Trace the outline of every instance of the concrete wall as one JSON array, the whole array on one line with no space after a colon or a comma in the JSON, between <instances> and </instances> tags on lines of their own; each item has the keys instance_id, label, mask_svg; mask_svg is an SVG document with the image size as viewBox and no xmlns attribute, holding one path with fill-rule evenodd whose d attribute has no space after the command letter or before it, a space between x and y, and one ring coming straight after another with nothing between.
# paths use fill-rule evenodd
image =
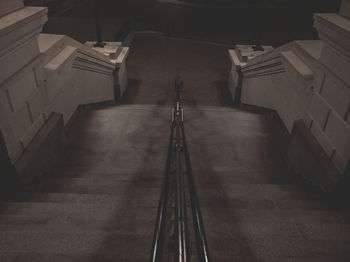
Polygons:
<instances>
[{"instance_id":1,"label":"concrete wall","mask_svg":"<svg viewBox=\"0 0 350 262\"><path fill-rule=\"evenodd\" d=\"M40 34L42 27L47 20L47 9L39 7L23 7L22 1L0 1L0 127L11 162L15 163L25 151L35 136L54 111L63 114L64 125L68 122L79 105L114 100L115 96L114 89L116 84L120 84L115 76L119 74L124 90L127 83L126 79L125 61L128 49L124 50L120 45L117 53L123 53L122 59L118 56L111 58L105 54L65 36Z\"/></svg>"},{"instance_id":2,"label":"concrete wall","mask_svg":"<svg viewBox=\"0 0 350 262\"><path fill-rule=\"evenodd\" d=\"M315 27L319 33L320 40L310 41L295 41L270 52L255 57L245 62L231 58L233 65L233 71L239 66L243 76L242 83L242 103L273 109L277 111L289 132L292 132L295 121L303 119L309 130L323 149L329 159L342 175L345 171L350 159L350 19L343 15L350 1L344 1L342 9L342 15L336 14L315 14ZM238 81L233 77L236 73L231 71L229 81L232 94L237 86ZM237 50L230 50L230 58L233 51L238 52Z\"/></svg>"}]
</instances>

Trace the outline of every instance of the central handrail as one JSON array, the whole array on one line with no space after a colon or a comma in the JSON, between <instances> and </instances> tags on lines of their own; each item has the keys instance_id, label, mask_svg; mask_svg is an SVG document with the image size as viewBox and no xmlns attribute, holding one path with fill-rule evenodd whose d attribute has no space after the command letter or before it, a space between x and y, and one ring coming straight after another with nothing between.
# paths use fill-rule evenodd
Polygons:
<instances>
[{"instance_id":1,"label":"central handrail","mask_svg":"<svg viewBox=\"0 0 350 262\"><path fill-rule=\"evenodd\" d=\"M186 184L188 185L189 199L189 203L191 210L194 229L196 252L198 262L210 262L209 257L203 222L193 176L189 150L186 141L184 129L184 111L180 104L180 93L182 90L183 83L180 77L176 77L175 82L175 90L176 94L175 105L172 110L172 121L166 166L164 176L159 203L153 243L152 247L151 262L162 262L163 256L169 256L169 253L173 254L174 262L190 262L193 253L190 247L187 215ZM171 219L168 210L168 205L172 205L171 200L169 203L169 195L174 195L175 203L175 211L173 235L168 237L171 241L175 241L173 247L176 247L168 253L164 254L167 247L164 248L166 227Z\"/></svg>"}]
</instances>

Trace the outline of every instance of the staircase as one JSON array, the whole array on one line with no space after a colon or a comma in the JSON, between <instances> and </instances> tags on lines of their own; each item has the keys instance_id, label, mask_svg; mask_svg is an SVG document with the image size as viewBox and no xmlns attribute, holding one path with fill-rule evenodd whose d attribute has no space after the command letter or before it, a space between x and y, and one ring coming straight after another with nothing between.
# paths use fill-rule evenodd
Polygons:
<instances>
[{"instance_id":1,"label":"staircase","mask_svg":"<svg viewBox=\"0 0 350 262\"><path fill-rule=\"evenodd\" d=\"M54 169L45 181L41 180L28 189L3 195L1 205L0 226L2 233L0 240L0 261L149 261L158 202L167 152L171 110L167 106L125 105L123 106L82 110L72 124L68 138L70 144L66 154L59 167ZM185 107L185 128L211 257L211 261L350 261L350 223L348 211L338 208L322 193L308 186L292 183L283 162L277 142L277 138L281 131L275 119L268 115L248 112L243 110L215 107Z\"/></svg>"}]
</instances>

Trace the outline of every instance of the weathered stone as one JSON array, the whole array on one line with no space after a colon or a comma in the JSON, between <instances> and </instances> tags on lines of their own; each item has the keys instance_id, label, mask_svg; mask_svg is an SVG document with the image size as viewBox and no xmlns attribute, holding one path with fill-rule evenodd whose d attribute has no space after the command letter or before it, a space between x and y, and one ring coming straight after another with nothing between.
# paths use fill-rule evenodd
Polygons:
<instances>
[{"instance_id":1,"label":"weathered stone","mask_svg":"<svg viewBox=\"0 0 350 262\"><path fill-rule=\"evenodd\" d=\"M0 56L0 68L2 69L0 72L0 83L2 83L13 75L17 72L36 57L39 55L39 51L37 43L36 38L31 38L26 44L19 47L12 52L4 56Z\"/></svg>"},{"instance_id":2,"label":"weathered stone","mask_svg":"<svg viewBox=\"0 0 350 262\"><path fill-rule=\"evenodd\" d=\"M7 119L9 115L10 115L12 110L11 111L11 106L9 101L7 91L4 92L0 90L0 124L6 119Z\"/></svg>"},{"instance_id":3,"label":"weathered stone","mask_svg":"<svg viewBox=\"0 0 350 262\"><path fill-rule=\"evenodd\" d=\"M0 56L3 56L19 48L31 39L36 37L40 32L42 30L42 26L46 23L47 19L47 8L37 7L25 7L2 17L0 17Z\"/></svg>"},{"instance_id":4,"label":"weathered stone","mask_svg":"<svg viewBox=\"0 0 350 262\"><path fill-rule=\"evenodd\" d=\"M315 21L314 26L317 30L319 34L319 38L336 49L344 55L349 56L350 50L350 19L341 16L337 14L331 13L325 13L323 14L315 14L314 17Z\"/></svg>"},{"instance_id":5,"label":"weathered stone","mask_svg":"<svg viewBox=\"0 0 350 262\"><path fill-rule=\"evenodd\" d=\"M335 147L319 125L315 122L313 122L313 123L310 130L311 130L311 132L322 147L326 153L329 158L331 158L334 153L335 149Z\"/></svg>"},{"instance_id":6,"label":"weathered stone","mask_svg":"<svg viewBox=\"0 0 350 262\"><path fill-rule=\"evenodd\" d=\"M21 183L25 184L30 182L34 179L38 178L50 169L60 158L62 154L63 150L63 126L62 115L56 113L52 114L45 124L36 135L34 139L30 143L21 157L15 164L15 167L19 175Z\"/></svg>"},{"instance_id":7,"label":"weathered stone","mask_svg":"<svg viewBox=\"0 0 350 262\"><path fill-rule=\"evenodd\" d=\"M325 132L331 141L332 141L336 148L336 151L347 161L350 157L350 127L337 113L333 111L330 115L325 131Z\"/></svg>"},{"instance_id":8,"label":"weathered stone","mask_svg":"<svg viewBox=\"0 0 350 262\"><path fill-rule=\"evenodd\" d=\"M35 120L29 129L28 129L20 140L24 148L28 148L27 147L30 143L39 130L44 124L44 119L42 115Z\"/></svg>"},{"instance_id":9,"label":"weathered stone","mask_svg":"<svg viewBox=\"0 0 350 262\"><path fill-rule=\"evenodd\" d=\"M49 102L48 97L47 90L46 86L41 86L43 87L39 87L36 91L27 101L31 115L32 119L37 119L43 113L45 108L48 106Z\"/></svg>"},{"instance_id":10,"label":"weathered stone","mask_svg":"<svg viewBox=\"0 0 350 262\"><path fill-rule=\"evenodd\" d=\"M289 165L295 173L299 174L311 181L314 185L318 185L326 191L330 192L334 190L341 177L341 173L339 171L334 165L309 129L302 120L295 122L290 143L288 149L286 158Z\"/></svg>"},{"instance_id":11,"label":"weathered stone","mask_svg":"<svg viewBox=\"0 0 350 262\"><path fill-rule=\"evenodd\" d=\"M312 117L321 129L323 130L328 119L331 109L329 105L325 100L325 99L321 97L318 93L314 93L309 109L309 111Z\"/></svg>"},{"instance_id":12,"label":"weathered stone","mask_svg":"<svg viewBox=\"0 0 350 262\"><path fill-rule=\"evenodd\" d=\"M284 61L286 66L287 66L296 72L301 77L306 81L311 81L313 78L313 71L301 60L292 52L291 51L287 51L285 52L281 52L282 57L282 61Z\"/></svg>"},{"instance_id":13,"label":"weathered stone","mask_svg":"<svg viewBox=\"0 0 350 262\"><path fill-rule=\"evenodd\" d=\"M273 47L271 46L263 46L261 47L265 50L261 51L256 51L252 48L255 46L251 45L236 45L236 54L237 54L241 61L245 62L256 57L270 52L273 51Z\"/></svg>"},{"instance_id":14,"label":"weathered stone","mask_svg":"<svg viewBox=\"0 0 350 262\"><path fill-rule=\"evenodd\" d=\"M18 139L22 137L26 131L32 124L31 118L29 113L28 108L26 104L24 104L16 111L15 111L11 117L11 119L13 130L14 133L16 138Z\"/></svg>"},{"instance_id":15,"label":"weathered stone","mask_svg":"<svg viewBox=\"0 0 350 262\"><path fill-rule=\"evenodd\" d=\"M16 76L11 82L10 86L5 86L8 91L11 104L12 105L14 110L22 106L25 101L29 96L35 92L37 87L35 78L33 70L28 72L26 72L20 73L17 78Z\"/></svg>"},{"instance_id":16,"label":"weathered stone","mask_svg":"<svg viewBox=\"0 0 350 262\"><path fill-rule=\"evenodd\" d=\"M339 14L349 19L350 19L350 0L342 0L342 3Z\"/></svg>"},{"instance_id":17,"label":"weathered stone","mask_svg":"<svg viewBox=\"0 0 350 262\"><path fill-rule=\"evenodd\" d=\"M347 86L343 83L335 78L333 78L329 75L327 75L325 79L321 94L327 102L329 104L330 104L333 109L344 119L347 113L350 103L350 87Z\"/></svg>"},{"instance_id":18,"label":"weathered stone","mask_svg":"<svg viewBox=\"0 0 350 262\"><path fill-rule=\"evenodd\" d=\"M0 3L0 17L16 10L23 7L23 0L1 0Z\"/></svg>"}]
</instances>

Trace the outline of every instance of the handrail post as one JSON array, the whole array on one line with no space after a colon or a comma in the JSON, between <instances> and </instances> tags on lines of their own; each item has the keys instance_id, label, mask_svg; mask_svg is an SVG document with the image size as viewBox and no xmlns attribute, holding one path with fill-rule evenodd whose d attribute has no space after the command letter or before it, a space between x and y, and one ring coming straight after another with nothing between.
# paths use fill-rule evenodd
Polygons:
<instances>
[{"instance_id":1,"label":"handrail post","mask_svg":"<svg viewBox=\"0 0 350 262\"><path fill-rule=\"evenodd\" d=\"M100 47L102 48L107 44L102 41L101 29L100 18L99 7L97 1L98 0L93 0L93 4L95 15L96 32L97 36L97 41L94 46L95 47Z\"/></svg>"}]
</instances>

